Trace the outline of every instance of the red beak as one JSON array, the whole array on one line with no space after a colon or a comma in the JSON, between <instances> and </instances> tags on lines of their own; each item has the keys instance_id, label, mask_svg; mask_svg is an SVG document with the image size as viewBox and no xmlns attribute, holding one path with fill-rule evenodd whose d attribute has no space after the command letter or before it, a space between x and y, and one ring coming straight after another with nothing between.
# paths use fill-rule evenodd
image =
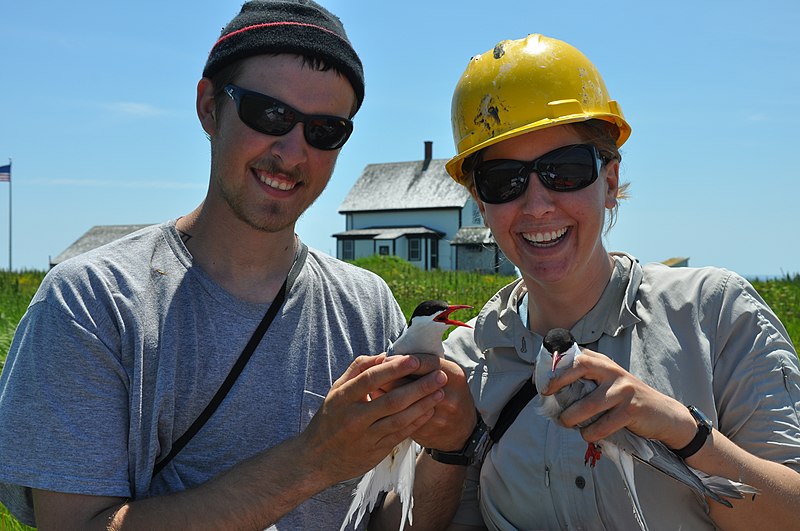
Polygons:
<instances>
[{"instance_id":1,"label":"red beak","mask_svg":"<svg viewBox=\"0 0 800 531\"><path fill-rule=\"evenodd\" d=\"M472 306L466 305L450 305L447 309L439 313L434 319L434 321L441 322L448 325L455 326L462 326L472 328L472 327L462 322L457 320L449 319L449 315L453 312L460 309L467 309L472 308Z\"/></svg>"},{"instance_id":2,"label":"red beak","mask_svg":"<svg viewBox=\"0 0 800 531\"><path fill-rule=\"evenodd\" d=\"M555 369L558 363L564 356L562 353L556 352L553 355L551 374L555 374Z\"/></svg>"}]
</instances>

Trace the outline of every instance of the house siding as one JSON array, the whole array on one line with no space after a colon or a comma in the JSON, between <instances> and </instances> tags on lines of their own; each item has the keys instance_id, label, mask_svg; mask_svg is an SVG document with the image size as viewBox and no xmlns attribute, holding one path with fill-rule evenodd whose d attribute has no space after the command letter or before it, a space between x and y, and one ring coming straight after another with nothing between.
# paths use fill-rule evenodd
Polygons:
<instances>
[{"instance_id":1,"label":"house siding","mask_svg":"<svg viewBox=\"0 0 800 531\"><path fill-rule=\"evenodd\" d=\"M355 240L355 257L359 257L370 256L377 253L376 252L375 244L374 240Z\"/></svg>"},{"instance_id":2,"label":"house siding","mask_svg":"<svg viewBox=\"0 0 800 531\"><path fill-rule=\"evenodd\" d=\"M375 227L400 227L423 226L449 234L454 234L458 229L458 222L454 214L458 209L452 208L448 209L420 209L355 213L350 215L352 219L352 226L347 227L347 230L364 229Z\"/></svg>"},{"instance_id":3,"label":"house siding","mask_svg":"<svg viewBox=\"0 0 800 531\"><path fill-rule=\"evenodd\" d=\"M455 250L449 243L451 238L458 230L458 214L461 209L453 208L446 209L425 209L353 213L347 215L351 223L347 230L389 226L396 227L423 226L444 233L444 237L438 241L422 236L422 258L418 261L409 261L418 267L428 269L428 263L431 245L437 245L438 257L438 268L448 270L456 269L456 255ZM408 239L404 237L396 239L396 245L393 254L408 260ZM361 251L367 252L367 247L359 247L357 242L356 257L364 256ZM369 254L377 254L379 247L375 246Z\"/></svg>"},{"instance_id":4,"label":"house siding","mask_svg":"<svg viewBox=\"0 0 800 531\"><path fill-rule=\"evenodd\" d=\"M444 270L464 269L490 271L496 268L496 246L489 232L484 230L482 246L471 249L472 256L464 248L473 242L468 240L451 244L461 228L485 226L477 205L469 191L450 178L445 169L446 159L431 159L432 144L426 143L424 160L418 161L374 164L367 165L339 208L339 212L345 215L345 231L333 235L337 238L337 256L342 256L342 240L352 241L355 258L381 253L382 247L384 251L404 259L423 270L438 268ZM419 241L419 259L409 260L409 241ZM459 253L465 253L465 259L459 259ZM490 239L484 242L486 234Z\"/></svg>"}]
</instances>

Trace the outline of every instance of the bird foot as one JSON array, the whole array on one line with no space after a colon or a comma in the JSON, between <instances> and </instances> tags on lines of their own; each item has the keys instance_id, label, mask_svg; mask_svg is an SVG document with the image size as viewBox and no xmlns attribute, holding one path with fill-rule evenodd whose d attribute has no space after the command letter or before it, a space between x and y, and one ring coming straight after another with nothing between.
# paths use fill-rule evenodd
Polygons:
<instances>
[{"instance_id":1,"label":"bird foot","mask_svg":"<svg viewBox=\"0 0 800 531\"><path fill-rule=\"evenodd\" d=\"M585 464L590 464L591 467L594 467L602 455L601 448L593 443L589 442L587 450L585 454Z\"/></svg>"}]
</instances>

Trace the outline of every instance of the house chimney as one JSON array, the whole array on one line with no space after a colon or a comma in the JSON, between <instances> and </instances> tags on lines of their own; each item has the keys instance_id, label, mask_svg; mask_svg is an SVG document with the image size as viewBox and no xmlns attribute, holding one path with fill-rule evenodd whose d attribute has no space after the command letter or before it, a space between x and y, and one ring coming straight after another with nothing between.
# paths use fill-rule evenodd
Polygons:
<instances>
[{"instance_id":1,"label":"house chimney","mask_svg":"<svg viewBox=\"0 0 800 531\"><path fill-rule=\"evenodd\" d=\"M432 158L432 147L433 141L424 141L424 158L422 171L426 171L428 168Z\"/></svg>"}]
</instances>

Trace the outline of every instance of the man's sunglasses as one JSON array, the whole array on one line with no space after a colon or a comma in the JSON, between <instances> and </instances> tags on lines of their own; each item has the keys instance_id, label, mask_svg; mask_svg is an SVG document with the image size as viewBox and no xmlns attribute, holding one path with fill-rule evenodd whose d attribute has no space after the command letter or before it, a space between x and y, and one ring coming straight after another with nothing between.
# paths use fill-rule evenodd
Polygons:
<instances>
[{"instance_id":1,"label":"man's sunglasses","mask_svg":"<svg viewBox=\"0 0 800 531\"><path fill-rule=\"evenodd\" d=\"M523 161L507 159L478 160L474 167L474 181L478 195L483 202L491 204L500 204L512 201L522 195L527 188L531 173L535 172L543 185L548 189L561 192L580 190L592 184L598 177L601 167L609 160L601 155L595 146L587 144L575 144L553 150L531 161Z\"/></svg>"},{"instance_id":2,"label":"man's sunglasses","mask_svg":"<svg viewBox=\"0 0 800 531\"><path fill-rule=\"evenodd\" d=\"M224 87L224 91L236 104L238 115L242 122L256 131L273 136L281 136L286 134L299 122L303 123L303 128L305 140L310 146L322 150L334 150L342 147L348 139L353 129L353 122L346 118L328 115L307 115L276 99L266 95L239 87L233 84L229 84Z\"/></svg>"}]
</instances>

